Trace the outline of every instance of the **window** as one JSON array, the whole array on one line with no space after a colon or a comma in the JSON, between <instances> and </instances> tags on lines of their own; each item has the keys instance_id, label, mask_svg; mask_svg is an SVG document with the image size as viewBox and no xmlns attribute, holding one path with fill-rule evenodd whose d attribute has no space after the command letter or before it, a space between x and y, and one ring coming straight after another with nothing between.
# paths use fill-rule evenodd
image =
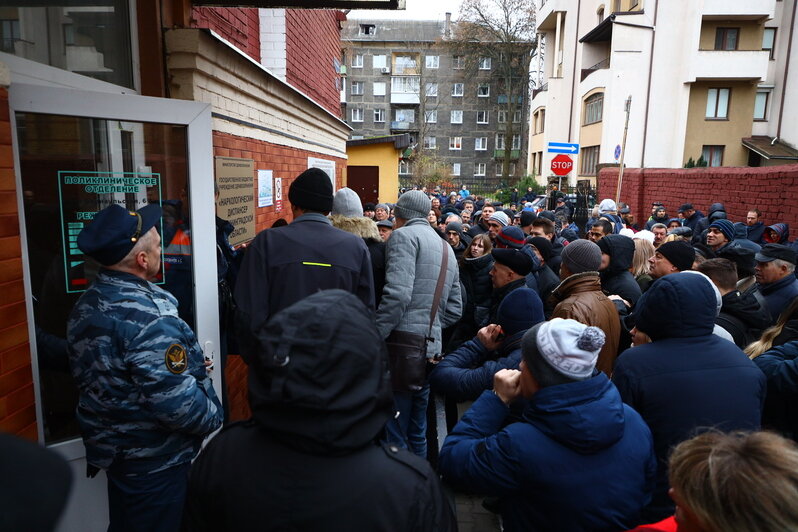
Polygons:
<instances>
[{"instance_id":1,"label":"window","mask_svg":"<svg viewBox=\"0 0 798 532\"><path fill-rule=\"evenodd\" d=\"M364 82L360 81L353 81L351 84L351 94L354 95L363 95L364 93Z\"/></svg>"},{"instance_id":2,"label":"window","mask_svg":"<svg viewBox=\"0 0 798 532\"><path fill-rule=\"evenodd\" d=\"M395 121L400 122L407 122L411 123L415 121L414 114L414 109L395 109Z\"/></svg>"},{"instance_id":3,"label":"window","mask_svg":"<svg viewBox=\"0 0 798 532\"><path fill-rule=\"evenodd\" d=\"M723 162L723 155L725 146L719 145L704 145L702 151L702 155L708 166L713 167L717 167L722 166Z\"/></svg>"},{"instance_id":4,"label":"window","mask_svg":"<svg viewBox=\"0 0 798 532\"><path fill-rule=\"evenodd\" d=\"M453 163L452 166L452 175L457 176L459 176L461 171L461 163Z\"/></svg>"},{"instance_id":5,"label":"window","mask_svg":"<svg viewBox=\"0 0 798 532\"><path fill-rule=\"evenodd\" d=\"M437 123L437 110L432 110L434 111L425 111L425 122L428 123Z\"/></svg>"},{"instance_id":6,"label":"window","mask_svg":"<svg viewBox=\"0 0 798 532\"><path fill-rule=\"evenodd\" d=\"M375 109L374 112L374 122L377 123L384 123L385 121L385 110L383 109Z\"/></svg>"},{"instance_id":7,"label":"window","mask_svg":"<svg viewBox=\"0 0 798 532\"><path fill-rule=\"evenodd\" d=\"M449 148L451 150L461 150L462 146L462 137L450 137Z\"/></svg>"},{"instance_id":8,"label":"window","mask_svg":"<svg viewBox=\"0 0 798 532\"><path fill-rule=\"evenodd\" d=\"M490 93L490 85L487 83L482 83L478 85L477 96L480 97L489 97Z\"/></svg>"},{"instance_id":9,"label":"window","mask_svg":"<svg viewBox=\"0 0 798 532\"><path fill-rule=\"evenodd\" d=\"M477 137L475 140L475 151L483 151L487 150L487 137Z\"/></svg>"},{"instance_id":10,"label":"window","mask_svg":"<svg viewBox=\"0 0 798 532\"><path fill-rule=\"evenodd\" d=\"M450 123L455 124L462 124L463 120L463 111L461 110L452 110L451 113L450 119Z\"/></svg>"},{"instance_id":11,"label":"window","mask_svg":"<svg viewBox=\"0 0 798 532\"><path fill-rule=\"evenodd\" d=\"M423 148L433 150L437 149L437 138L433 136L425 136L423 142Z\"/></svg>"},{"instance_id":12,"label":"window","mask_svg":"<svg viewBox=\"0 0 798 532\"><path fill-rule=\"evenodd\" d=\"M708 91L707 103L706 107L705 118L710 119L726 119L728 115L728 110L731 88L710 88Z\"/></svg>"},{"instance_id":13,"label":"window","mask_svg":"<svg viewBox=\"0 0 798 532\"><path fill-rule=\"evenodd\" d=\"M453 61L452 68L455 69L463 69L465 65L465 60L464 56L460 56L456 55L457 56L453 56Z\"/></svg>"},{"instance_id":14,"label":"window","mask_svg":"<svg viewBox=\"0 0 798 532\"><path fill-rule=\"evenodd\" d=\"M363 36L366 35L374 35L375 33L375 25L373 24L360 24L359 27L359 35Z\"/></svg>"},{"instance_id":15,"label":"window","mask_svg":"<svg viewBox=\"0 0 798 532\"><path fill-rule=\"evenodd\" d=\"M385 96L386 94L386 83L384 82L374 82L373 85L373 95L376 96Z\"/></svg>"},{"instance_id":16,"label":"window","mask_svg":"<svg viewBox=\"0 0 798 532\"><path fill-rule=\"evenodd\" d=\"M482 70L490 70L491 68L491 58L489 57L480 57L479 62L479 69Z\"/></svg>"},{"instance_id":17,"label":"window","mask_svg":"<svg viewBox=\"0 0 798 532\"><path fill-rule=\"evenodd\" d=\"M394 66L395 74L401 75L408 71L407 73L416 73L417 64L415 57L411 56L394 56Z\"/></svg>"},{"instance_id":18,"label":"window","mask_svg":"<svg viewBox=\"0 0 798 532\"><path fill-rule=\"evenodd\" d=\"M513 123L520 123L521 121L522 111L518 110L515 110L513 114L513 120L512 118Z\"/></svg>"},{"instance_id":19,"label":"window","mask_svg":"<svg viewBox=\"0 0 798 532\"><path fill-rule=\"evenodd\" d=\"M504 150L505 148L505 135L502 133L500 133L496 135L496 150Z\"/></svg>"},{"instance_id":20,"label":"window","mask_svg":"<svg viewBox=\"0 0 798 532\"><path fill-rule=\"evenodd\" d=\"M438 69L439 67L439 56L432 56L428 55L425 59L425 64L426 68L431 69Z\"/></svg>"},{"instance_id":21,"label":"window","mask_svg":"<svg viewBox=\"0 0 798 532\"><path fill-rule=\"evenodd\" d=\"M351 121L354 122L363 122L364 113L362 108L353 108L352 110L351 117Z\"/></svg>"},{"instance_id":22,"label":"window","mask_svg":"<svg viewBox=\"0 0 798 532\"><path fill-rule=\"evenodd\" d=\"M503 163L501 162L497 162L496 167L496 176L502 176L503 174Z\"/></svg>"},{"instance_id":23,"label":"window","mask_svg":"<svg viewBox=\"0 0 798 532\"><path fill-rule=\"evenodd\" d=\"M506 123L507 121L507 111L505 110L501 110L497 111L497 122L500 123Z\"/></svg>"},{"instance_id":24,"label":"window","mask_svg":"<svg viewBox=\"0 0 798 532\"><path fill-rule=\"evenodd\" d=\"M484 111L477 111L477 116L476 123L479 124L488 124L489 122L489 113L490 112L482 110Z\"/></svg>"},{"instance_id":25,"label":"window","mask_svg":"<svg viewBox=\"0 0 798 532\"><path fill-rule=\"evenodd\" d=\"M377 68L381 69L387 67L387 60L386 55L374 55L372 59L373 68L377 69Z\"/></svg>"},{"instance_id":26,"label":"window","mask_svg":"<svg viewBox=\"0 0 798 532\"><path fill-rule=\"evenodd\" d=\"M438 83L436 82L427 82L425 88L425 92L426 96L431 97L437 97L438 95Z\"/></svg>"},{"instance_id":27,"label":"window","mask_svg":"<svg viewBox=\"0 0 798 532\"><path fill-rule=\"evenodd\" d=\"M593 124L602 121L603 109L603 93L599 93L589 96L585 101L585 112L583 125Z\"/></svg>"},{"instance_id":28,"label":"window","mask_svg":"<svg viewBox=\"0 0 798 532\"><path fill-rule=\"evenodd\" d=\"M475 166L474 175L477 176L485 176L486 172L486 163L476 163Z\"/></svg>"},{"instance_id":29,"label":"window","mask_svg":"<svg viewBox=\"0 0 798 532\"><path fill-rule=\"evenodd\" d=\"M769 51L769 57L772 61L774 58L774 48L776 33L776 28L764 28L763 37L762 50Z\"/></svg>"},{"instance_id":30,"label":"window","mask_svg":"<svg viewBox=\"0 0 798 532\"><path fill-rule=\"evenodd\" d=\"M415 76L396 76L391 78L391 87L392 93L419 94L419 88L420 78Z\"/></svg>"},{"instance_id":31,"label":"window","mask_svg":"<svg viewBox=\"0 0 798 532\"><path fill-rule=\"evenodd\" d=\"M545 109L541 109L534 114L533 125L534 126L533 130L534 134L538 134L544 132L545 122Z\"/></svg>"},{"instance_id":32,"label":"window","mask_svg":"<svg viewBox=\"0 0 798 532\"><path fill-rule=\"evenodd\" d=\"M451 93L453 97L462 97L464 92L464 84L462 83L453 83L452 88L452 93Z\"/></svg>"},{"instance_id":33,"label":"window","mask_svg":"<svg viewBox=\"0 0 798 532\"><path fill-rule=\"evenodd\" d=\"M352 58L352 68L363 68L363 55L361 54L355 54Z\"/></svg>"},{"instance_id":34,"label":"window","mask_svg":"<svg viewBox=\"0 0 798 532\"><path fill-rule=\"evenodd\" d=\"M592 176L596 174L596 167L598 163L599 146L590 146L588 147L583 147L580 159L580 168L579 175L583 175Z\"/></svg>"},{"instance_id":35,"label":"window","mask_svg":"<svg viewBox=\"0 0 798 532\"><path fill-rule=\"evenodd\" d=\"M716 29L715 43L714 48L716 50L726 50L724 51L737 50L738 44L739 28L726 28L720 27Z\"/></svg>"},{"instance_id":36,"label":"window","mask_svg":"<svg viewBox=\"0 0 798 532\"><path fill-rule=\"evenodd\" d=\"M754 115L754 120L766 120L767 107L769 95L769 91L758 91L755 98Z\"/></svg>"},{"instance_id":37,"label":"window","mask_svg":"<svg viewBox=\"0 0 798 532\"><path fill-rule=\"evenodd\" d=\"M399 174L402 175L406 175L411 173L410 166L410 162L405 160L400 160L399 163Z\"/></svg>"},{"instance_id":38,"label":"window","mask_svg":"<svg viewBox=\"0 0 798 532\"><path fill-rule=\"evenodd\" d=\"M511 149L514 150L520 150L521 148L521 134L517 134L512 136L512 145Z\"/></svg>"},{"instance_id":39,"label":"window","mask_svg":"<svg viewBox=\"0 0 798 532\"><path fill-rule=\"evenodd\" d=\"M0 36L2 39L2 45L0 49L5 52L14 54L15 50L15 42L20 40L20 25L18 19L4 19L0 21ZM64 25L64 36L65 44L69 45L74 43L74 25Z\"/></svg>"}]
</instances>

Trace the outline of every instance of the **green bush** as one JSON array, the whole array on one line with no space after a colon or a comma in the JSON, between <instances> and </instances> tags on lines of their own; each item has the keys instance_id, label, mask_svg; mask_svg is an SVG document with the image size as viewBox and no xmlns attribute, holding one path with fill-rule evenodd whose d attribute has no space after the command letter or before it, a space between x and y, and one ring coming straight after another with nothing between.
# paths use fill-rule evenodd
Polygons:
<instances>
[{"instance_id":1,"label":"green bush","mask_svg":"<svg viewBox=\"0 0 798 532\"><path fill-rule=\"evenodd\" d=\"M537 183L536 179L532 174L519 179L519 180L516 184L498 191L496 194L496 200L501 202L509 206L511 196L513 188L518 188L519 194L519 198L525 195L528 187L532 187L533 191L537 194L546 194L546 187Z\"/></svg>"}]
</instances>

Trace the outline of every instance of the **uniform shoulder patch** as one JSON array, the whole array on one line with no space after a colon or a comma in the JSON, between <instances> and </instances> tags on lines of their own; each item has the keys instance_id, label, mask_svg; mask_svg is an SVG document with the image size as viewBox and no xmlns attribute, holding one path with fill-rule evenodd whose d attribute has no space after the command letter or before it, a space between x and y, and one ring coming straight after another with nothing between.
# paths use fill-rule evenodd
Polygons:
<instances>
[{"instance_id":1,"label":"uniform shoulder patch","mask_svg":"<svg viewBox=\"0 0 798 532\"><path fill-rule=\"evenodd\" d=\"M188 365L186 348L179 344L171 344L165 353L165 365L170 372L174 374L181 374L187 369Z\"/></svg>"}]
</instances>

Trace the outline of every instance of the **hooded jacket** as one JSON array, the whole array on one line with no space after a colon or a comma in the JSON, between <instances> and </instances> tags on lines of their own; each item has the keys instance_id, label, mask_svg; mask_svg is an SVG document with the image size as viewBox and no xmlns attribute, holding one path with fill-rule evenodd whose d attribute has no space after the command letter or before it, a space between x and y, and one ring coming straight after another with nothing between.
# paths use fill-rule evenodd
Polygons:
<instances>
[{"instance_id":1,"label":"hooded jacket","mask_svg":"<svg viewBox=\"0 0 798 532\"><path fill-rule=\"evenodd\" d=\"M634 306L642 294L640 287L629 270L632 264L634 253L634 240L622 235L608 235L599 240L598 244L602 251L610 256L610 263L604 270L600 272L602 288L607 295L618 295Z\"/></svg>"},{"instance_id":2,"label":"hooded jacket","mask_svg":"<svg viewBox=\"0 0 798 532\"><path fill-rule=\"evenodd\" d=\"M762 245L764 242L763 238L765 227L764 223L760 221L751 226L747 226L747 238L753 242Z\"/></svg>"},{"instance_id":3,"label":"hooded jacket","mask_svg":"<svg viewBox=\"0 0 798 532\"><path fill-rule=\"evenodd\" d=\"M427 462L406 451L375 443L382 428L394 411L386 350L375 326L373 315L356 297L342 290L327 290L312 295L274 316L265 327L262 348L250 362L249 387L253 419L228 426L210 442L192 467L183 525L189 531L306 530L454 530L453 515L441 492L438 478Z\"/></svg>"},{"instance_id":4,"label":"hooded jacket","mask_svg":"<svg viewBox=\"0 0 798 532\"><path fill-rule=\"evenodd\" d=\"M732 336L736 345L742 349L760 337L762 333L770 324L767 312L761 307L754 294L742 294L735 290L722 296L722 308L715 322L729 332Z\"/></svg>"},{"instance_id":5,"label":"hooded jacket","mask_svg":"<svg viewBox=\"0 0 798 532\"><path fill-rule=\"evenodd\" d=\"M635 310L637 328L651 337L652 342L627 349L617 360L612 378L625 402L639 412L652 431L658 461L658 480L654 498L644 517L647 523L672 515L674 506L668 496L667 463L668 453L674 445L693 436L697 428L714 427L722 431L737 430L755 430L759 428L765 389L765 377L740 349L730 342L713 334L717 303L714 291L703 276L683 272L672 274L657 280L641 298Z\"/></svg>"},{"instance_id":6,"label":"hooded jacket","mask_svg":"<svg viewBox=\"0 0 798 532\"><path fill-rule=\"evenodd\" d=\"M524 409L522 421L503 426L510 410L498 397L489 391L484 392L447 437L440 452L439 467L446 481L467 491L498 496L504 529L508 531L608 531L627 530L639 522L639 511L649 501L655 469L651 433L638 414L623 403L616 389L604 374L597 373L587 380L543 388L533 395Z\"/></svg>"},{"instance_id":7,"label":"hooded jacket","mask_svg":"<svg viewBox=\"0 0 798 532\"><path fill-rule=\"evenodd\" d=\"M382 292L385 282L385 249L386 245L379 233L376 223L372 219L364 217L346 217L338 214L334 214L329 217L334 227L361 237L366 245L371 259L371 264L374 283L375 304L378 307L381 300Z\"/></svg>"},{"instance_id":8,"label":"hooded jacket","mask_svg":"<svg viewBox=\"0 0 798 532\"><path fill-rule=\"evenodd\" d=\"M605 342L599 354L596 368L610 376L618 351L621 330L620 319L616 307L601 290L601 284L597 272L585 272L572 275L566 279L552 292L551 301L556 304L551 318L573 319L586 325L599 327L605 334Z\"/></svg>"},{"instance_id":9,"label":"hooded jacket","mask_svg":"<svg viewBox=\"0 0 798 532\"><path fill-rule=\"evenodd\" d=\"M779 223L771 225L766 228L772 230L778 235L778 240L772 240L767 236L767 232L763 230L763 241L767 243L777 243L787 245L789 238L789 228L788 224L782 223Z\"/></svg>"},{"instance_id":10,"label":"hooded jacket","mask_svg":"<svg viewBox=\"0 0 798 532\"><path fill-rule=\"evenodd\" d=\"M558 236L552 239L552 250L551 257L546 261L546 265L558 276L562 262L561 254L568 242L562 237Z\"/></svg>"},{"instance_id":11,"label":"hooded jacket","mask_svg":"<svg viewBox=\"0 0 798 532\"><path fill-rule=\"evenodd\" d=\"M666 227L673 218L668 218L667 214L662 217L651 216L647 222L646 221L645 229L650 231L653 226L658 223L666 224Z\"/></svg>"},{"instance_id":12,"label":"hooded jacket","mask_svg":"<svg viewBox=\"0 0 798 532\"><path fill-rule=\"evenodd\" d=\"M460 278L465 291L465 305L461 322L467 323L473 327L475 333L477 326L487 320L491 305L492 289L492 281L489 273L492 268L494 260L490 252L477 258L464 258L460 263Z\"/></svg>"},{"instance_id":13,"label":"hooded jacket","mask_svg":"<svg viewBox=\"0 0 798 532\"><path fill-rule=\"evenodd\" d=\"M709 225L713 222L719 219L727 219L727 213L723 203L718 202L710 205L707 216L700 219L696 222L693 232L694 236L693 237L694 242L705 242L705 236L704 232L708 230ZM697 239L704 238L701 240Z\"/></svg>"}]
</instances>

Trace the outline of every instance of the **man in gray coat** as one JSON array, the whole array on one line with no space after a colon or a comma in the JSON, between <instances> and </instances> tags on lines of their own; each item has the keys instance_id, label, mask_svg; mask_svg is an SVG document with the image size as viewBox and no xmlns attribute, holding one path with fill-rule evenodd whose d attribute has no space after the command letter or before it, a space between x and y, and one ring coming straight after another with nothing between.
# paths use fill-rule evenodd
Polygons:
<instances>
[{"instance_id":1,"label":"man in gray coat","mask_svg":"<svg viewBox=\"0 0 798 532\"><path fill-rule=\"evenodd\" d=\"M386 338L394 330L430 336L427 354L430 359L442 353L441 330L455 323L462 314L462 302L457 263L451 247L442 240L425 219L431 208L431 201L422 191L407 191L400 197L395 209L395 229L387 243L386 254L386 281L376 318L377 327L382 338ZM409 449L419 456L426 457L426 412L430 387L426 385L417 392L395 391L394 395L398 417L390 420L386 428L387 437L390 442ZM433 302L435 289L441 268L444 248L449 258L440 302ZM433 304L439 305L432 329L429 335L430 310Z\"/></svg>"}]
</instances>

